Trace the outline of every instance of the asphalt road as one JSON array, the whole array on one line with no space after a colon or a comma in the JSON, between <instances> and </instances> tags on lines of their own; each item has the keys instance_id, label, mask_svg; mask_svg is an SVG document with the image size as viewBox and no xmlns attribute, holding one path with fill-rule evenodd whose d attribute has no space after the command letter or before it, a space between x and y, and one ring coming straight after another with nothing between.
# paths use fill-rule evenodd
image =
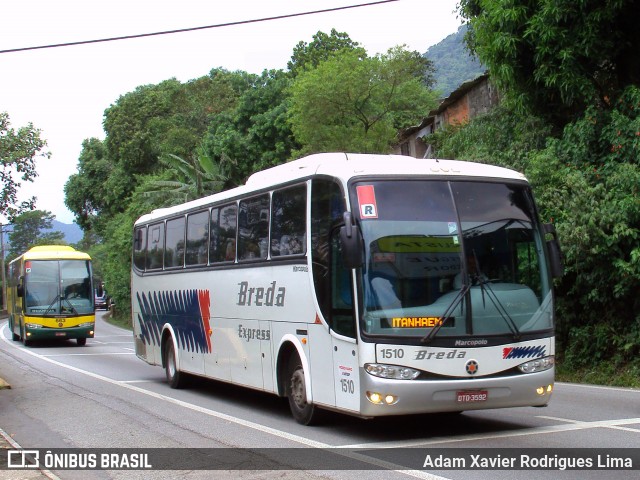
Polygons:
<instances>
[{"instance_id":1,"label":"asphalt road","mask_svg":"<svg viewBox=\"0 0 640 480\"><path fill-rule=\"evenodd\" d=\"M214 470L189 469L179 472L182 478L352 478L355 472L370 478L483 479L521 478L556 479L599 478L624 479L637 477L639 470L625 470L626 458L632 458L635 469L640 467L640 390L557 383L549 408L523 408L469 412L458 415L432 415L364 420L331 413L322 425L308 428L293 422L286 401L269 394L212 381L196 381L186 390L169 389L162 368L147 365L134 355L132 333L110 325L99 318L95 337L84 347L76 346L75 341L39 343L28 349L11 340L5 321L0 320L0 374L13 388L0 391L0 428L24 449L56 449L161 448L172 461L182 461L180 449L216 449ZM51 474L63 479L122 478L174 478L178 472L166 470L51 470ZM600 452L602 465L614 463L615 469L593 468L566 469L532 470L538 452L545 461L562 462L565 456L583 461ZM439 462L466 462L465 467L472 467L475 462L502 462L506 469L460 469L461 463L452 465L455 469L444 469ZM32 477L4 476L14 471L0 471L0 479ZM513 470L509 462L520 468L525 454L525 468Z\"/></svg>"}]
</instances>

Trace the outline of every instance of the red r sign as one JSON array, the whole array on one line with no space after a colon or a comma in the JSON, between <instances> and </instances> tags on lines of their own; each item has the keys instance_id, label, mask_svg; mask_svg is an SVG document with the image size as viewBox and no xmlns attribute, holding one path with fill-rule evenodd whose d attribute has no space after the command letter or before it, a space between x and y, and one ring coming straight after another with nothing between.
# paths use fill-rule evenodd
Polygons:
<instances>
[{"instance_id":1,"label":"red r sign","mask_svg":"<svg viewBox=\"0 0 640 480\"><path fill-rule=\"evenodd\" d=\"M374 185L367 185L365 186L360 186L356 187L357 194L360 211L360 215L362 219L373 219L378 218L378 214L375 196Z\"/></svg>"}]
</instances>

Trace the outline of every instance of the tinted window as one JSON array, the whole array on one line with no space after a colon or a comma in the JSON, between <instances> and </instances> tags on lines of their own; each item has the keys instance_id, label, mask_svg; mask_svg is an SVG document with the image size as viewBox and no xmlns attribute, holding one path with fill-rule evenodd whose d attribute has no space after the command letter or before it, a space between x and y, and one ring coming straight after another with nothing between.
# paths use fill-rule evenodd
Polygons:
<instances>
[{"instance_id":1,"label":"tinted window","mask_svg":"<svg viewBox=\"0 0 640 480\"><path fill-rule=\"evenodd\" d=\"M210 239L210 250L209 254L211 263L231 261L235 261L236 245L237 204L233 204L225 206L212 209L211 214Z\"/></svg>"},{"instance_id":2,"label":"tinted window","mask_svg":"<svg viewBox=\"0 0 640 480\"><path fill-rule=\"evenodd\" d=\"M185 263L187 266L192 265L207 265L208 226L209 211L206 211L193 214L187 216L187 237Z\"/></svg>"},{"instance_id":3,"label":"tinted window","mask_svg":"<svg viewBox=\"0 0 640 480\"><path fill-rule=\"evenodd\" d=\"M306 185L301 185L294 187L276 191L272 195L271 253L271 257L290 255L302 254L306 252Z\"/></svg>"},{"instance_id":4,"label":"tinted window","mask_svg":"<svg viewBox=\"0 0 640 480\"><path fill-rule=\"evenodd\" d=\"M147 230L145 226L140 228L136 228L134 232L134 242L133 261L135 267L141 270L145 269L146 250L147 246L146 237Z\"/></svg>"},{"instance_id":5,"label":"tinted window","mask_svg":"<svg viewBox=\"0 0 640 480\"><path fill-rule=\"evenodd\" d=\"M169 220L166 225L166 240L164 260L164 264L165 268L182 267L184 263L185 243L184 245L185 231L185 221L184 217L180 217L180 218Z\"/></svg>"},{"instance_id":6,"label":"tinted window","mask_svg":"<svg viewBox=\"0 0 640 480\"><path fill-rule=\"evenodd\" d=\"M162 223L150 225L148 228L148 238L147 255L146 259L147 263L147 269L157 269L162 268L163 264L164 240L164 224Z\"/></svg>"},{"instance_id":7,"label":"tinted window","mask_svg":"<svg viewBox=\"0 0 640 480\"><path fill-rule=\"evenodd\" d=\"M238 228L238 236L239 242L237 255L239 260L262 259L267 259L267 254L269 215L269 195L265 194L260 196L241 201L239 205Z\"/></svg>"}]
</instances>

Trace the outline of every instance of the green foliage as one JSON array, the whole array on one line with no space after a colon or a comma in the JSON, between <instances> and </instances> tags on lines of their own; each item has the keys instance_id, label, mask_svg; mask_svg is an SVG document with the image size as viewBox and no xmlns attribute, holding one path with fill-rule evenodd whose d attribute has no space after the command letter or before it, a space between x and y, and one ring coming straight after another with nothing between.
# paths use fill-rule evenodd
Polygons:
<instances>
[{"instance_id":1,"label":"green foliage","mask_svg":"<svg viewBox=\"0 0 640 480\"><path fill-rule=\"evenodd\" d=\"M469 160L497 165L521 171L525 171L530 153L544 147L550 131L549 126L540 119L529 115L521 115L504 105L500 105L484 115L475 118L468 124L464 126L448 126L427 137L425 140L434 147L435 153L438 158L451 158Z\"/></svg>"},{"instance_id":2,"label":"green foliage","mask_svg":"<svg viewBox=\"0 0 640 480\"><path fill-rule=\"evenodd\" d=\"M164 174L170 178L165 180L154 180L147 182L142 191L146 196L164 197L171 200L162 206L168 206L192 200L220 191L226 178L220 171L220 165L215 163L207 156L197 152L186 160L176 155L168 154L160 157L160 161L168 167Z\"/></svg>"},{"instance_id":3,"label":"green foliage","mask_svg":"<svg viewBox=\"0 0 640 480\"><path fill-rule=\"evenodd\" d=\"M488 68L494 80L505 94L520 107L553 118L556 125L563 125L577 116L589 105L608 106L608 100L617 97L618 92L627 85L640 83L640 61L637 55L640 42L636 20L640 13L640 4L634 0L586 1L563 0L532 2L528 0L461 0L461 16L471 22L468 38L472 50Z\"/></svg>"},{"instance_id":4,"label":"green foliage","mask_svg":"<svg viewBox=\"0 0 640 480\"><path fill-rule=\"evenodd\" d=\"M116 311L120 314L130 317L131 293L130 285L131 265L131 251L133 224L132 212L115 215L109 222L106 229L106 241L104 247L100 249L102 265L102 279L108 292L116 306Z\"/></svg>"},{"instance_id":5,"label":"green foliage","mask_svg":"<svg viewBox=\"0 0 640 480\"><path fill-rule=\"evenodd\" d=\"M34 208L36 197L29 199L18 204L17 194L22 181L31 182L37 175L35 164L37 157L50 158L50 153L42 150L46 147L46 142L40 138L40 130L34 128L31 123L16 130L11 127L9 115L5 112L0 112L0 182L2 186L2 192L0 196L0 215L7 215L11 218L20 213Z\"/></svg>"},{"instance_id":6,"label":"green foliage","mask_svg":"<svg viewBox=\"0 0 640 480\"><path fill-rule=\"evenodd\" d=\"M247 87L240 95L234 108L212 119L208 133L203 141L202 150L218 167L220 174L226 179L224 187L231 187L243 184L247 177L256 171L282 163L289 159L292 151L296 146L291 130L287 122L288 101L287 90L291 78L282 71L265 71L259 76L251 76L247 78Z\"/></svg>"},{"instance_id":7,"label":"green foliage","mask_svg":"<svg viewBox=\"0 0 640 480\"><path fill-rule=\"evenodd\" d=\"M587 366L588 362L609 360L621 364L634 361L640 350L640 194L640 89L632 85L626 89L611 109L589 108L580 119L566 126L560 139L549 137L550 130L541 120L512 112L507 107L501 107L484 116L472 120L467 126L446 129L428 138L437 146L438 155L478 160L524 171L532 184L543 221L554 221L559 233L565 261L565 275L557 284L557 332L566 367L577 368Z\"/></svg>"},{"instance_id":8,"label":"green foliage","mask_svg":"<svg viewBox=\"0 0 640 480\"><path fill-rule=\"evenodd\" d=\"M51 212L40 210L32 210L18 215L12 219L13 229L9 236L10 248L8 254L9 260L17 257L34 246L52 244L65 244L64 239L64 234L61 232L44 232L42 230L51 229L55 218Z\"/></svg>"},{"instance_id":9,"label":"green foliage","mask_svg":"<svg viewBox=\"0 0 640 480\"><path fill-rule=\"evenodd\" d=\"M367 56L366 52L358 43L351 40L348 34L339 32L334 29L332 29L329 35L320 31L313 36L313 41L308 44L302 41L297 44L293 51L293 55L288 63L288 68L292 78L307 70L315 69L321 62L326 60L338 52L345 50L351 51L362 58Z\"/></svg>"},{"instance_id":10,"label":"green foliage","mask_svg":"<svg viewBox=\"0 0 640 480\"><path fill-rule=\"evenodd\" d=\"M300 73L291 86L290 122L297 141L304 146L297 155L322 151L388 152L399 128L419 123L423 115L435 105L434 95L424 83L428 63L420 54L398 47L391 50L385 55L363 58L359 52L346 50L337 53L319 64L317 68Z\"/></svg>"},{"instance_id":11,"label":"green foliage","mask_svg":"<svg viewBox=\"0 0 640 480\"><path fill-rule=\"evenodd\" d=\"M83 140L82 149L77 165L78 173L71 175L64 187L65 195L65 203L68 208L75 213L76 221L85 232L93 229L100 230L99 226L92 225L97 220L95 214L107 208L107 200L110 194L107 184L113 169L113 165L107 157L107 150L104 142L96 138Z\"/></svg>"}]
</instances>

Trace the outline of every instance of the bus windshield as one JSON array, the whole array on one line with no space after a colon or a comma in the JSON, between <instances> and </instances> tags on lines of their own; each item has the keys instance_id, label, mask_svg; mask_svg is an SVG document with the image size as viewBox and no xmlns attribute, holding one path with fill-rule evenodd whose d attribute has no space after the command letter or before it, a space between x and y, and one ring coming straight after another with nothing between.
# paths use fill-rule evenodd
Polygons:
<instances>
[{"instance_id":1,"label":"bus windshield","mask_svg":"<svg viewBox=\"0 0 640 480\"><path fill-rule=\"evenodd\" d=\"M517 339L520 334L552 329L551 286L547 270L542 235L539 231L530 191L526 185L475 181L404 181L361 182L355 185L366 254L362 282L364 293L364 333L369 335L419 337L424 340L434 337L459 337L473 335L510 335Z\"/></svg>"},{"instance_id":2,"label":"bus windshield","mask_svg":"<svg viewBox=\"0 0 640 480\"><path fill-rule=\"evenodd\" d=\"M93 293L91 289L91 273L90 262L85 260L30 260L25 263L25 278L24 282L25 300L25 314L30 315L85 315L93 312Z\"/></svg>"}]
</instances>

